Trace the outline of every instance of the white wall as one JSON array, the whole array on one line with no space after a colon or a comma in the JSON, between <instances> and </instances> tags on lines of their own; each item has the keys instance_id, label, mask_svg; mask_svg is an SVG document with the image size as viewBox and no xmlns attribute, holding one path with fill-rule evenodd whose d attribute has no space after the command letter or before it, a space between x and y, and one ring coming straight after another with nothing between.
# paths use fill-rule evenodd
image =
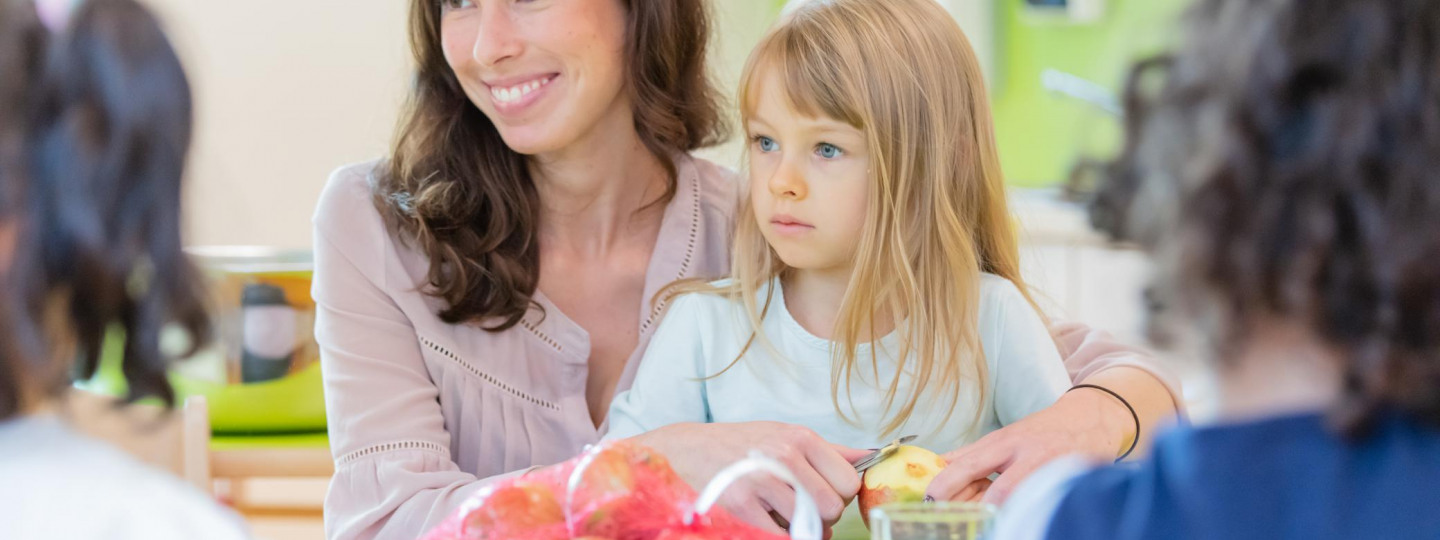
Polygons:
<instances>
[{"instance_id":1,"label":"white wall","mask_svg":"<svg viewBox=\"0 0 1440 540\"><path fill-rule=\"evenodd\" d=\"M700 156L731 167L738 167L744 138L740 132L738 112L734 108L734 96L745 61L756 43L760 40L777 16L779 3L775 0L711 0L719 28L713 46L715 53L711 58L717 83L727 96L732 129L732 139L725 145L699 152Z\"/></svg>"},{"instance_id":2,"label":"white wall","mask_svg":"<svg viewBox=\"0 0 1440 540\"><path fill-rule=\"evenodd\" d=\"M182 0L145 0L161 12L187 66L197 98L197 132L187 196L188 243L195 244L266 244L287 247L309 247L309 217L328 172L338 165L381 155L405 87L407 54L404 44L404 1L350 2L339 0L248 0L241 2Z\"/></svg>"},{"instance_id":3,"label":"white wall","mask_svg":"<svg viewBox=\"0 0 1440 540\"><path fill-rule=\"evenodd\" d=\"M987 82L992 89L998 85L997 56L998 52L996 27L995 0L941 0L942 4L951 12L965 33L978 57Z\"/></svg>"},{"instance_id":4,"label":"white wall","mask_svg":"<svg viewBox=\"0 0 1440 540\"><path fill-rule=\"evenodd\" d=\"M405 34L408 1L278 0L143 0L160 12L188 68L197 99L197 132L187 196L188 243L194 245L235 244L306 248L310 246L309 218L328 173L339 165L383 156L408 83L409 54ZM718 80L727 91L732 89L745 56L772 20L774 0L714 0L720 31L715 61ZM740 147L735 143L706 152L707 157L733 165Z\"/></svg>"}]
</instances>

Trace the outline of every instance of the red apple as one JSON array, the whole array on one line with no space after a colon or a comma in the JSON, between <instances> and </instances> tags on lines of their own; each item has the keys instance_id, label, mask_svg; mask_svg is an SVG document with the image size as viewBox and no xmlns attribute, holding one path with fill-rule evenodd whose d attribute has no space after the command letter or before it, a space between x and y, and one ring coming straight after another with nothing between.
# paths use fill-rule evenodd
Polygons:
<instances>
[{"instance_id":1,"label":"red apple","mask_svg":"<svg viewBox=\"0 0 1440 540\"><path fill-rule=\"evenodd\" d=\"M681 514L681 508L695 499L695 494L673 471L663 456L647 448L621 442L608 445L589 457L589 464L581 473L581 482L575 494L573 509L580 518L576 532L594 535L631 538L649 537L645 531L659 531L674 524Z\"/></svg>"},{"instance_id":2,"label":"red apple","mask_svg":"<svg viewBox=\"0 0 1440 540\"><path fill-rule=\"evenodd\" d=\"M869 510L885 504L922 501L931 480L948 465L940 456L926 449L914 446L901 446L894 454L865 472L858 498L859 511L868 529Z\"/></svg>"},{"instance_id":3,"label":"red apple","mask_svg":"<svg viewBox=\"0 0 1440 540\"><path fill-rule=\"evenodd\" d=\"M468 538L516 538L521 537L542 538L554 533L551 529L563 531L564 513L551 487L543 484L520 481L496 489L485 498L484 502L464 519L462 533Z\"/></svg>"}]
</instances>

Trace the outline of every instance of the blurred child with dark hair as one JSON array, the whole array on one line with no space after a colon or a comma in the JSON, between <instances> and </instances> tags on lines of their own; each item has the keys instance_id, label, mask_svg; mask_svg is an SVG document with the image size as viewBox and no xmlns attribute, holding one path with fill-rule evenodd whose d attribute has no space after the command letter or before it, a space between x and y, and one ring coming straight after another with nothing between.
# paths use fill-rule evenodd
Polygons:
<instances>
[{"instance_id":1,"label":"blurred child with dark hair","mask_svg":"<svg viewBox=\"0 0 1440 540\"><path fill-rule=\"evenodd\" d=\"M1220 420L1216 425L1177 430L1156 441L1152 457L1135 467L1091 468L1075 461L1052 464L1019 489L1001 516L997 538L1136 539L1228 538L1241 539L1440 538L1440 3L1432 0L1201 0L1190 11L1188 41L1172 56L1143 63L1131 80L1126 151L1108 167L1092 216L1102 229L1147 247L1159 267L1150 299L1152 335L1210 358L1220 390ZM1141 97L1152 82L1162 82L1153 98ZM1164 70L1160 79L1145 76L1148 67Z\"/></svg>"},{"instance_id":2,"label":"blurred child with dark hair","mask_svg":"<svg viewBox=\"0 0 1440 540\"><path fill-rule=\"evenodd\" d=\"M154 16L133 0L0 0L0 487L0 538L229 539L247 537L239 518L175 476L143 464L118 449L78 433L72 425L66 398L72 380L94 375L106 336L123 336L122 368L128 388L127 402L153 397L172 407L176 400L165 374L177 355L161 350L161 327L176 326L189 333L191 352L210 339L201 278L180 247L181 184L191 132L191 93L183 69Z\"/></svg>"}]
</instances>

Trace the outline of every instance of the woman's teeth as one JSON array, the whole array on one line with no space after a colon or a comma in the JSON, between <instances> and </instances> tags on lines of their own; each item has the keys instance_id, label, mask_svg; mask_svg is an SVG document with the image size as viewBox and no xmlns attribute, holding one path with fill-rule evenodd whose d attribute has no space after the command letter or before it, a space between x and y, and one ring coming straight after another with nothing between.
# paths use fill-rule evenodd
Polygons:
<instances>
[{"instance_id":1,"label":"woman's teeth","mask_svg":"<svg viewBox=\"0 0 1440 540\"><path fill-rule=\"evenodd\" d=\"M508 104L517 102L542 87L548 85L552 78L548 78L534 80L527 83L505 88L493 87L491 89L492 95L497 103L502 104Z\"/></svg>"}]
</instances>

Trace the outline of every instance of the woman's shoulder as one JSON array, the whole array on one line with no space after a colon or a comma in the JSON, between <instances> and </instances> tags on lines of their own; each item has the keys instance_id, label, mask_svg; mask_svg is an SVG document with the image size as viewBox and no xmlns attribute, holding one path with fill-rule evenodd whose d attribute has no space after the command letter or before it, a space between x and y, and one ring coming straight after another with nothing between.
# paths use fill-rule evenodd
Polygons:
<instances>
[{"instance_id":1,"label":"woman's shoulder","mask_svg":"<svg viewBox=\"0 0 1440 540\"><path fill-rule=\"evenodd\" d=\"M332 172L321 193L313 218L315 225L328 230L333 230L379 220L381 216L375 204L374 188L383 169L384 160L374 160L341 166Z\"/></svg>"},{"instance_id":2,"label":"woman's shoulder","mask_svg":"<svg viewBox=\"0 0 1440 540\"><path fill-rule=\"evenodd\" d=\"M412 244L404 240L377 206L376 189L379 175L383 174L385 161L376 160L340 167L332 173L319 198L313 218L315 249L331 249L343 254L359 267L372 270L384 267L390 259L399 257L406 260L419 256Z\"/></svg>"}]
</instances>

